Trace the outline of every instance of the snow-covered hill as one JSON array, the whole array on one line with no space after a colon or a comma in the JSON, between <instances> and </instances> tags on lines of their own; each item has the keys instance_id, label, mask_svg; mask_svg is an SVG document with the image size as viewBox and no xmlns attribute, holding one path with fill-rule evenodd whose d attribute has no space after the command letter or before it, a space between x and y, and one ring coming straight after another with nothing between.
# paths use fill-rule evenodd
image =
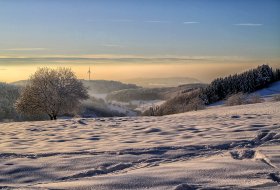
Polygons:
<instances>
[{"instance_id":1,"label":"snow-covered hill","mask_svg":"<svg viewBox=\"0 0 280 190\"><path fill-rule=\"evenodd\" d=\"M156 189L160 190L211 189L279 189L280 177L279 173L280 163L280 102L268 102L256 104L228 107L222 107L161 117L138 117L116 118L82 119L75 119L51 121L14 123L0 124L0 188L49 189L91 189L100 190L109 189Z\"/></svg>"},{"instance_id":2,"label":"snow-covered hill","mask_svg":"<svg viewBox=\"0 0 280 190\"><path fill-rule=\"evenodd\" d=\"M275 82L270 85L266 88L256 91L256 93L263 97L267 97L272 96L276 94L280 94L280 81L276 82Z\"/></svg>"},{"instance_id":3,"label":"snow-covered hill","mask_svg":"<svg viewBox=\"0 0 280 190\"><path fill-rule=\"evenodd\" d=\"M252 93L250 94L253 95L255 94L258 95L265 101L271 101L273 97L274 96L280 94L280 81L276 81L278 82L275 82L270 85L266 88L261 89L261 90L256 91ZM221 106L225 104L225 101L223 100L216 102L209 105L208 107L210 107Z\"/></svg>"}]
</instances>

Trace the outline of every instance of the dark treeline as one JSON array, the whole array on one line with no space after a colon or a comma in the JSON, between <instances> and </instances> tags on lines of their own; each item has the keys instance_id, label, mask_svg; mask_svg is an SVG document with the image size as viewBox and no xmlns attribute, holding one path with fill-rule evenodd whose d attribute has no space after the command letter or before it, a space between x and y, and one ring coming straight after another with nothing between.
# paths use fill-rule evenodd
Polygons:
<instances>
[{"instance_id":1,"label":"dark treeline","mask_svg":"<svg viewBox=\"0 0 280 190\"><path fill-rule=\"evenodd\" d=\"M19 97L22 89L22 87L5 83L0 82L0 122L3 121L27 121L40 120L44 120L48 117L41 115L27 116L17 113L14 105Z\"/></svg>"},{"instance_id":2,"label":"dark treeline","mask_svg":"<svg viewBox=\"0 0 280 190\"><path fill-rule=\"evenodd\" d=\"M212 81L210 85L202 90L200 96L203 101L207 104L213 103L224 99L230 95L235 94L240 92L245 93L250 93L255 91L266 87L270 84L276 81L280 80L280 69L273 69L267 65L263 65L253 69L249 70L240 74L231 75L227 77L223 78L218 78Z\"/></svg>"},{"instance_id":3,"label":"dark treeline","mask_svg":"<svg viewBox=\"0 0 280 190\"><path fill-rule=\"evenodd\" d=\"M14 108L14 104L20 94L20 89L17 87L13 85L9 85L5 83L0 83L0 121L3 119L9 119L14 118L14 117L16 114L16 112Z\"/></svg>"}]
</instances>

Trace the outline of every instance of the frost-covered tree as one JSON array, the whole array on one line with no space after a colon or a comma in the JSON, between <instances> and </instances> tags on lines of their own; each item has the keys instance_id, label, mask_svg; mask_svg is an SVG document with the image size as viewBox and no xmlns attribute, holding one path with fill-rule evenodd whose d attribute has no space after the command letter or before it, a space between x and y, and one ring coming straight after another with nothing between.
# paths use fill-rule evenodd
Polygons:
<instances>
[{"instance_id":1,"label":"frost-covered tree","mask_svg":"<svg viewBox=\"0 0 280 190\"><path fill-rule=\"evenodd\" d=\"M81 100L87 99L88 97L87 89L83 86L82 82L78 80L73 72L68 68L60 68L56 69L44 68L39 68L35 73L35 74L30 77L29 82L23 90L20 96L15 105L17 111L24 114L31 115L42 114L46 114L53 120L57 119L58 115L74 113L78 107Z\"/></svg>"}]
</instances>

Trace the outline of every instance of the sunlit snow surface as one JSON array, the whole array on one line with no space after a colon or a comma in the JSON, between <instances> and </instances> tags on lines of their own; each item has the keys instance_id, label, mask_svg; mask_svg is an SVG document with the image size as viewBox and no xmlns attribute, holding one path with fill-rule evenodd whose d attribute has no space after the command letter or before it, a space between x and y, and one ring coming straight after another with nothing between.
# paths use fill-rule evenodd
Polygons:
<instances>
[{"instance_id":1,"label":"sunlit snow surface","mask_svg":"<svg viewBox=\"0 0 280 190\"><path fill-rule=\"evenodd\" d=\"M38 122L4 123L0 124L0 188L49 189L94 189L98 190L125 189L145 189L172 190L224 188L229 189L280 189L280 102L267 102L256 104L228 107L213 107L206 110L160 117L142 117L83 119L76 119Z\"/></svg>"}]
</instances>

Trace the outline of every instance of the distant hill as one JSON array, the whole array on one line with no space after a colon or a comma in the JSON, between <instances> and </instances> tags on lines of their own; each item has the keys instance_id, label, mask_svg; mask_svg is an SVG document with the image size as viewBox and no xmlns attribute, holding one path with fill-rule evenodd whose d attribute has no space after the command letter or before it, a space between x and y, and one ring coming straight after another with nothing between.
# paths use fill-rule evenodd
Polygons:
<instances>
[{"instance_id":1,"label":"distant hill","mask_svg":"<svg viewBox=\"0 0 280 190\"><path fill-rule=\"evenodd\" d=\"M198 83L194 84L189 84L181 85L177 87L154 88L147 88L127 89L112 92L108 94L107 99L108 100L112 101L113 100L123 102L129 102L135 100L166 100L173 97L178 95L184 93L191 91L195 89L206 87L206 84Z\"/></svg>"},{"instance_id":2,"label":"distant hill","mask_svg":"<svg viewBox=\"0 0 280 190\"><path fill-rule=\"evenodd\" d=\"M90 93L108 93L121 90L128 89L136 89L141 87L136 86L138 85L132 84L126 84L118 81L100 80L93 80L89 81L87 80L82 80L83 84L87 87L89 88Z\"/></svg>"},{"instance_id":3,"label":"distant hill","mask_svg":"<svg viewBox=\"0 0 280 190\"><path fill-rule=\"evenodd\" d=\"M18 81L10 83L11 84L18 86L25 86L28 82L28 80L22 80Z\"/></svg>"},{"instance_id":4,"label":"distant hill","mask_svg":"<svg viewBox=\"0 0 280 190\"><path fill-rule=\"evenodd\" d=\"M151 88L170 87L176 87L180 85L187 84L196 83L200 83L202 82L197 79L188 77L172 77L168 78L139 78L129 79L125 81L131 83L145 87Z\"/></svg>"},{"instance_id":5,"label":"distant hill","mask_svg":"<svg viewBox=\"0 0 280 190\"><path fill-rule=\"evenodd\" d=\"M85 86L89 88L89 92L92 93L101 93L99 94L106 93L110 93L110 92L122 90L127 89L135 89L140 88L140 87L134 84L126 84L118 81L104 80L89 80L91 81L85 80L81 80ZM24 86L29 82L26 80L20 80L22 81L17 81L10 84L12 84L18 86Z\"/></svg>"},{"instance_id":6,"label":"distant hill","mask_svg":"<svg viewBox=\"0 0 280 190\"><path fill-rule=\"evenodd\" d=\"M164 99L167 99L172 98L178 95L186 93L192 91L196 89L204 88L208 85L207 84L201 83L192 83L190 84L186 84L180 85L176 87L172 87L168 89L170 90L166 90L163 94Z\"/></svg>"}]
</instances>

